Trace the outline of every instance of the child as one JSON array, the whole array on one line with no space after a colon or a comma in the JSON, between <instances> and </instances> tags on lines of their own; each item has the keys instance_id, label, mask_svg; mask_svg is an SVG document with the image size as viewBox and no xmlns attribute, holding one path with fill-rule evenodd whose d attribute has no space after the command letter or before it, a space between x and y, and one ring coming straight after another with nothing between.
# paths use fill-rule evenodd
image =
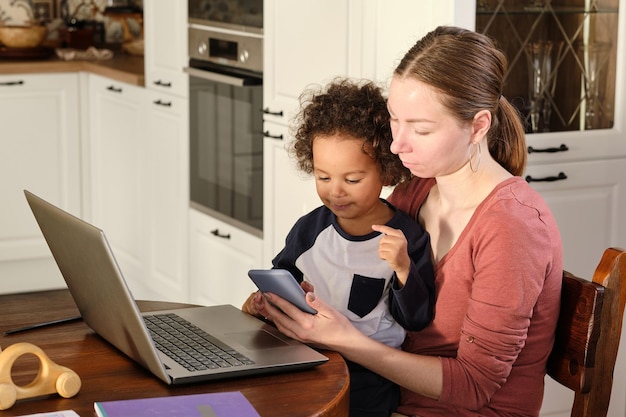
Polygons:
<instances>
[{"instance_id":1,"label":"child","mask_svg":"<svg viewBox=\"0 0 626 417\"><path fill-rule=\"evenodd\" d=\"M324 205L299 219L288 234L285 247L273 260L273 267L287 269L301 282L306 281L313 286L315 293L341 311L366 335L394 347L400 347L405 337L405 329L419 330L432 320L434 300L434 287L429 238L416 221L396 209L379 196L384 186L392 186L410 178L410 172L390 150L392 139L386 102L379 88L370 82L360 84L344 79L338 79L322 90L309 92L301 97L302 107L296 118L297 128L291 150L301 170L315 176L316 190ZM399 400L398 388L391 382L356 364L348 362L351 375L350 416L389 416L395 409ZM417 302L407 306L396 305L393 291L409 291L416 294L408 298ZM373 225L387 225L398 230L397 235L384 235L371 229ZM261 295L252 294L241 309L251 314L256 314L255 299Z\"/></svg>"}]
</instances>

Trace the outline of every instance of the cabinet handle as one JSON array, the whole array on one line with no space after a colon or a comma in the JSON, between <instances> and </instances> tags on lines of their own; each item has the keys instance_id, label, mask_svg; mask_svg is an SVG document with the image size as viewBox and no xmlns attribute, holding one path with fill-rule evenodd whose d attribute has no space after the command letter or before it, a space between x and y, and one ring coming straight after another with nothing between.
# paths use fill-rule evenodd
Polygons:
<instances>
[{"instance_id":1,"label":"cabinet handle","mask_svg":"<svg viewBox=\"0 0 626 417\"><path fill-rule=\"evenodd\" d=\"M529 175L525 177L525 179L528 183L533 182L551 182L568 179L567 175L562 172L561 172L556 176L551 176L540 178L533 178L533 177Z\"/></svg>"},{"instance_id":2,"label":"cabinet handle","mask_svg":"<svg viewBox=\"0 0 626 417\"><path fill-rule=\"evenodd\" d=\"M5 86L10 86L23 85L24 83L25 82L21 80L19 81L14 81L4 82L0 83L0 85Z\"/></svg>"},{"instance_id":3,"label":"cabinet handle","mask_svg":"<svg viewBox=\"0 0 626 417\"><path fill-rule=\"evenodd\" d=\"M112 85L105 88L108 90L117 93L122 93L122 88L118 88Z\"/></svg>"},{"instance_id":4,"label":"cabinet handle","mask_svg":"<svg viewBox=\"0 0 626 417\"><path fill-rule=\"evenodd\" d=\"M156 105L167 107L171 107L172 106L172 102L165 102L160 99L157 100L153 102Z\"/></svg>"},{"instance_id":5,"label":"cabinet handle","mask_svg":"<svg viewBox=\"0 0 626 417\"><path fill-rule=\"evenodd\" d=\"M277 135L273 135L268 132L270 131L264 131L263 134L264 137L269 138L280 140L284 139L282 134Z\"/></svg>"},{"instance_id":6,"label":"cabinet handle","mask_svg":"<svg viewBox=\"0 0 626 417\"><path fill-rule=\"evenodd\" d=\"M215 229L210 232L215 236L226 239L230 239L231 236L230 233L226 234L221 234L218 229Z\"/></svg>"},{"instance_id":7,"label":"cabinet handle","mask_svg":"<svg viewBox=\"0 0 626 417\"><path fill-rule=\"evenodd\" d=\"M155 85L160 86L167 87L171 87L171 82L164 82L160 80L158 80L154 82Z\"/></svg>"},{"instance_id":8,"label":"cabinet handle","mask_svg":"<svg viewBox=\"0 0 626 417\"><path fill-rule=\"evenodd\" d=\"M277 112L272 111L268 108L264 108L262 111L264 114L278 116L283 116L283 111L275 111Z\"/></svg>"},{"instance_id":9,"label":"cabinet handle","mask_svg":"<svg viewBox=\"0 0 626 417\"><path fill-rule=\"evenodd\" d=\"M533 148L532 146L528 146L528 153L549 153L564 152L569 150L569 148L564 144L562 144L558 147L547 148L539 149Z\"/></svg>"}]
</instances>

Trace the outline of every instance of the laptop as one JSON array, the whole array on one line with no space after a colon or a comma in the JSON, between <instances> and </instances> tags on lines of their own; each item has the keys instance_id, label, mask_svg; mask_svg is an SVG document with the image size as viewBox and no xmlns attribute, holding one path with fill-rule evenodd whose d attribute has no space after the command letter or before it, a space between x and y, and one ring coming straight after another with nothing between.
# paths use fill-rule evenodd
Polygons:
<instances>
[{"instance_id":1,"label":"laptop","mask_svg":"<svg viewBox=\"0 0 626 417\"><path fill-rule=\"evenodd\" d=\"M178 384L310 368L326 362L328 358L304 344L284 336L272 326L230 305L203 306L145 313L139 311L102 230L66 212L24 189L26 198L85 323L100 336L167 384ZM181 354L174 345L183 340L192 345L192 351Z\"/></svg>"}]
</instances>

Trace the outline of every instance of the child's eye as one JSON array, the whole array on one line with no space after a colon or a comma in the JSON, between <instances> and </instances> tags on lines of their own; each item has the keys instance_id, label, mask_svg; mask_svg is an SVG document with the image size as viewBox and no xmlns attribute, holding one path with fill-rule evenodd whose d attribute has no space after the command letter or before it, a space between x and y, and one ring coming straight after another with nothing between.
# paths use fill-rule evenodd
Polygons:
<instances>
[{"instance_id":1,"label":"child's eye","mask_svg":"<svg viewBox=\"0 0 626 417\"><path fill-rule=\"evenodd\" d=\"M356 184L362 181L359 179L346 179L346 182L349 184Z\"/></svg>"},{"instance_id":2,"label":"child's eye","mask_svg":"<svg viewBox=\"0 0 626 417\"><path fill-rule=\"evenodd\" d=\"M318 181L328 181L329 179L329 177L325 177L319 176L317 178Z\"/></svg>"}]
</instances>

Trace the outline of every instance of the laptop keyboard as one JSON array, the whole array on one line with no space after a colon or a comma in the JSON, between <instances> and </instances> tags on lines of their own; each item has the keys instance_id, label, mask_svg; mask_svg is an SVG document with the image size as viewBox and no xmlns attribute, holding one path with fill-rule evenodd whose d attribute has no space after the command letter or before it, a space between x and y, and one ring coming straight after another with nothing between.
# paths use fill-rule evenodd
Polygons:
<instances>
[{"instance_id":1,"label":"laptop keyboard","mask_svg":"<svg viewBox=\"0 0 626 417\"><path fill-rule=\"evenodd\" d=\"M223 368L253 364L254 362L235 350L219 341L188 321L173 313L163 313L143 316L157 349L190 371L201 371L210 369Z\"/></svg>"}]
</instances>

